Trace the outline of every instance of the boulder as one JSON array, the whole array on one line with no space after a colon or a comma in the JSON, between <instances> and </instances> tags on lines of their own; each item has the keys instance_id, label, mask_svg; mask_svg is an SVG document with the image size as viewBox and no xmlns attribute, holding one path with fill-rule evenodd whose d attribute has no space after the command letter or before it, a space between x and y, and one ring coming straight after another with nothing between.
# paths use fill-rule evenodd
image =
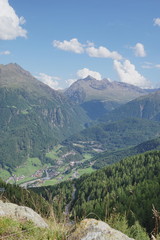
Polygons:
<instances>
[{"instance_id":1,"label":"boulder","mask_svg":"<svg viewBox=\"0 0 160 240\"><path fill-rule=\"evenodd\" d=\"M5 203L1 201L0 202L0 217L10 217L15 218L19 220L31 220L35 225L39 227L46 228L48 227L47 222L46 224L42 217L30 208L29 207L21 206L16 205L18 204L9 203Z\"/></svg>"},{"instance_id":2,"label":"boulder","mask_svg":"<svg viewBox=\"0 0 160 240\"><path fill-rule=\"evenodd\" d=\"M121 232L112 228L107 224L104 222L98 220L92 219L84 219L80 224L68 239L69 240L135 240L131 238L130 238Z\"/></svg>"}]
</instances>

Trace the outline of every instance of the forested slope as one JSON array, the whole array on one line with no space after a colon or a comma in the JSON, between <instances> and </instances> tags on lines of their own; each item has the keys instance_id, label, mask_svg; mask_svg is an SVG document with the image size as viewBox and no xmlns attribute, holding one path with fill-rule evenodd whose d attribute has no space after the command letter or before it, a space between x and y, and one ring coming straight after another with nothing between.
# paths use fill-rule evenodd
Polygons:
<instances>
[{"instance_id":1,"label":"forested slope","mask_svg":"<svg viewBox=\"0 0 160 240\"><path fill-rule=\"evenodd\" d=\"M65 182L56 186L49 186L45 188L34 189L42 193L46 198L46 189L51 192L53 198L59 199L61 206L61 210L64 211L64 206L69 203L74 186L76 190L75 197L72 202L72 215L81 218L87 216L91 213L90 217L96 216L104 220L111 217L113 215L121 214L126 216L130 225L134 224L138 220L142 226L146 228L148 232L152 232L154 225L154 221L152 212L153 204L158 211L160 210L160 151L153 151L127 158L113 165L108 166L89 175L84 175L78 179L71 182ZM65 193L69 194L67 198ZM54 211L57 211L57 206Z\"/></svg>"},{"instance_id":2,"label":"forested slope","mask_svg":"<svg viewBox=\"0 0 160 240\"><path fill-rule=\"evenodd\" d=\"M158 137L159 138L152 139L139 144L133 147L126 148L114 151L107 151L98 154L90 160L94 162L93 167L93 168L98 169L99 169L109 164L112 164L121 160L124 158L134 155L146 152L147 151L156 150L160 150L160 138Z\"/></svg>"},{"instance_id":3,"label":"forested slope","mask_svg":"<svg viewBox=\"0 0 160 240\"><path fill-rule=\"evenodd\" d=\"M43 216L49 216L50 212L50 208L49 204L45 199L34 192L33 191L24 189L16 185L12 184L8 184L3 181L0 178L0 200L7 201L14 203L18 205L30 207L31 208Z\"/></svg>"}]
</instances>

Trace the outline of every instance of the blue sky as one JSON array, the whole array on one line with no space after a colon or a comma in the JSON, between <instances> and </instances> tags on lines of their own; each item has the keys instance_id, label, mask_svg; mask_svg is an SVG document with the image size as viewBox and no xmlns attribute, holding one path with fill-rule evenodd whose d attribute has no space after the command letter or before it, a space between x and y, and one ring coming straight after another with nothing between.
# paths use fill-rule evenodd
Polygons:
<instances>
[{"instance_id":1,"label":"blue sky","mask_svg":"<svg viewBox=\"0 0 160 240\"><path fill-rule=\"evenodd\" d=\"M143 88L156 87L160 87L160 0L56 0L0 0L0 64L6 64L12 62L18 64L42 81L49 85L55 89L68 87L73 82L77 79L91 75L99 80L104 78L108 78L112 81L121 81L136 85Z\"/></svg>"}]
</instances>

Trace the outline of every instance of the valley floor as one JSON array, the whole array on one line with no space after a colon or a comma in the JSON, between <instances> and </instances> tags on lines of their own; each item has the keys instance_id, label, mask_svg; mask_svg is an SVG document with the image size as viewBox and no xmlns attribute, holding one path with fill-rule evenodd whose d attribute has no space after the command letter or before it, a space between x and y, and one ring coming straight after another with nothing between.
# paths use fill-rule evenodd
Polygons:
<instances>
[{"instance_id":1,"label":"valley floor","mask_svg":"<svg viewBox=\"0 0 160 240\"><path fill-rule=\"evenodd\" d=\"M89 153L82 154L83 159L77 159L75 150L65 151L65 153L61 152L62 145L58 145L50 152L46 154L50 161L42 165L41 161L37 158L30 158L21 166L16 168L16 170L11 174L5 170L0 169L0 173L3 179L8 183L15 183L25 188L32 187L51 185L53 185L66 180L71 180L79 177L85 173L90 173L94 171L93 167L92 169L93 162L89 162L93 155ZM87 165L85 166L84 162L87 162Z\"/></svg>"}]
</instances>

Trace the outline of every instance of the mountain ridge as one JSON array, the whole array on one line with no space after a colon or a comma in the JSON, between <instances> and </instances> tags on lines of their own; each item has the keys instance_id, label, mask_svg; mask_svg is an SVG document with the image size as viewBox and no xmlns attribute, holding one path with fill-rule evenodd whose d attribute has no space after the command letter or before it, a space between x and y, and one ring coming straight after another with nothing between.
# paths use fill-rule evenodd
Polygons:
<instances>
[{"instance_id":1,"label":"mountain ridge","mask_svg":"<svg viewBox=\"0 0 160 240\"><path fill-rule=\"evenodd\" d=\"M130 84L124 83L122 82L110 81L107 79L98 80L90 76L87 76L87 77L83 79L79 79L75 82L67 89L65 91L65 95L71 99L73 101L78 104L80 104L86 101L94 100L109 101L115 101L123 103L139 96L145 94L147 94L147 91L145 90ZM119 92L118 96L117 92Z\"/></svg>"}]
</instances>

